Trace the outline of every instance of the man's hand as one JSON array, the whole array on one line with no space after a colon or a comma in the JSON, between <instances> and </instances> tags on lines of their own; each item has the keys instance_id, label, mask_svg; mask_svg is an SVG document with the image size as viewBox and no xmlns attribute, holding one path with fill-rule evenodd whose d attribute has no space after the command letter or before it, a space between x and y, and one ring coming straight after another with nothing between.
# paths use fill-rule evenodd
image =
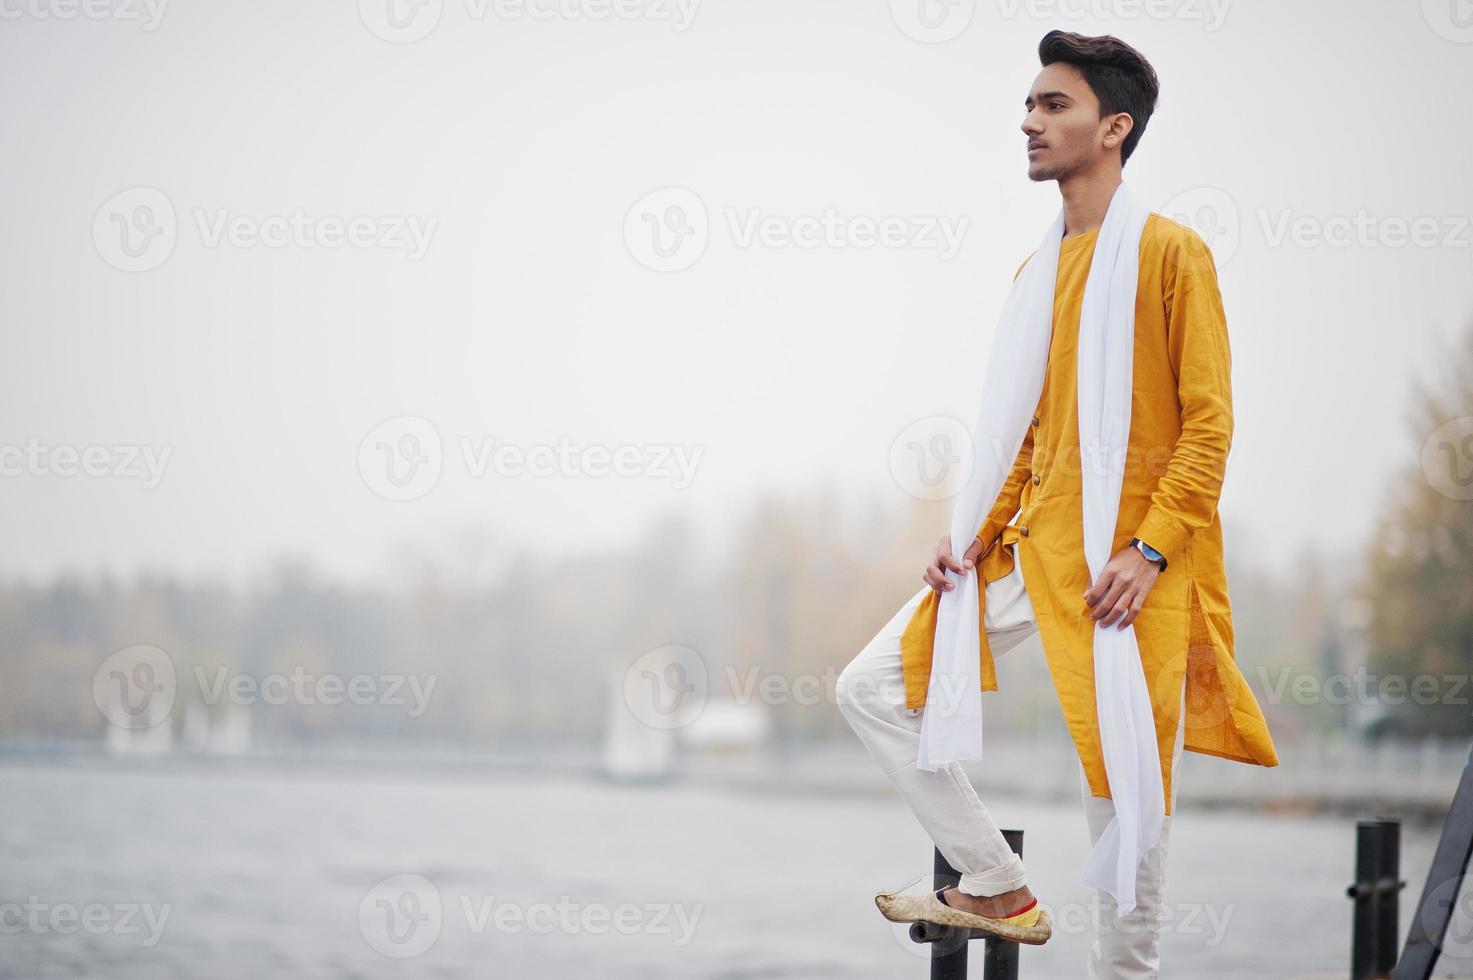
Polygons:
<instances>
[{"instance_id":1,"label":"man's hand","mask_svg":"<svg viewBox=\"0 0 1473 980\"><path fill-rule=\"evenodd\" d=\"M939 593L953 590L956 584L945 575L947 570L964 573L972 569L983 549L980 539L974 537L971 547L967 551L959 563L952 553L951 541L949 533L941 538L923 575L924 583Z\"/></svg>"},{"instance_id":2,"label":"man's hand","mask_svg":"<svg viewBox=\"0 0 1473 980\"><path fill-rule=\"evenodd\" d=\"M1149 560L1134 547L1126 547L1112 556L1098 579L1084 595L1085 602L1094 608L1090 617L1104 626L1110 626L1120 616L1117 629L1123 629L1135 620L1160 571L1156 563Z\"/></svg>"}]
</instances>

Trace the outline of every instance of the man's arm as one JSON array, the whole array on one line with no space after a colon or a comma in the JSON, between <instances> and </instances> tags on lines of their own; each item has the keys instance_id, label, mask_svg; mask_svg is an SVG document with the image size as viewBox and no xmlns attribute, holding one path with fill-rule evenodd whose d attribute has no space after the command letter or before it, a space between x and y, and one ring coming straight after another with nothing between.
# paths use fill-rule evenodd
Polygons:
<instances>
[{"instance_id":1,"label":"man's arm","mask_svg":"<svg viewBox=\"0 0 1473 980\"><path fill-rule=\"evenodd\" d=\"M1022 489L1031 476L1035 426L1029 424L1024 440L1013 468L1006 480L990 513L976 536L983 544L982 554L986 554L1003 528L1020 509Z\"/></svg>"},{"instance_id":2,"label":"man's arm","mask_svg":"<svg viewBox=\"0 0 1473 980\"><path fill-rule=\"evenodd\" d=\"M1185 239L1168 247L1163 278L1169 355L1176 378L1181 409L1181 432L1170 459L1153 492L1149 508L1134 535L1165 556L1169 567L1183 554L1192 532L1210 524L1217 508L1233 431L1230 376L1231 360L1225 317L1212 254L1196 232L1188 232Z\"/></svg>"}]
</instances>

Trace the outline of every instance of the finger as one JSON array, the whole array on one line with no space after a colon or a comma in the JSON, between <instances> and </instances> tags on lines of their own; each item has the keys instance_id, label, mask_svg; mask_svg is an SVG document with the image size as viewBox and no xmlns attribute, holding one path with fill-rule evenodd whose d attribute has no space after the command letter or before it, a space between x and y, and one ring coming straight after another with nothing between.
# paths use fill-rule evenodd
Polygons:
<instances>
[{"instance_id":1,"label":"finger","mask_svg":"<svg viewBox=\"0 0 1473 980\"><path fill-rule=\"evenodd\" d=\"M1121 614L1125 611L1126 607L1123 603L1117 602L1112 602L1106 606L1104 614L1099 617L1098 625L1102 627L1109 627L1116 619Z\"/></svg>"},{"instance_id":2,"label":"finger","mask_svg":"<svg viewBox=\"0 0 1473 980\"><path fill-rule=\"evenodd\" d=\"M1115 578L1115 572L1107 567L1100 577L1089 587L1084 595L1086 603L1092 606L1097 604L1099 600L1109 589L1113 585Z\"/></svg>"},{"instance_id":3,"label":"finger","mask_svg":"<svg viewBox=\"0 0 1473 980\"><path fill-rule=\"evenodd\" d=\"M944 568L963 574L967 572L968 568L964 567L959 560L948 551L938 557Z\"/></svg>"},{"instance_id":4,"label":"finger","mask_svg":"<svg viewBox=\"0 0 1473 980\"><path fill-rule=\"evenodd\" d=\"M1122 629L1131 624L1136 620L1143 605L1143 600L1138 594L1130 606L1127 615L1123 618L1118 627Z\"/></svg>"},{"instance_id":5,"label":"finger","mask_svg":"<svg viewBox=\"0 0 1473 980\"><path fill-rule=\"evenodd\" d=\"M972 544L968 549L964 556L964 563L967 568L971 568L975 565L983 550L983 546L980 539L974 538Z\"/></svg>"},{"instance_id":6,"label":"finger","mask_svg":"<svg viewBox=\"0 0 1473 980\"><path fill-rule=\"evenodd\" d=\"M927 585L937 592L950 591L953 587L954 583L948 578L939 564L934 563L926 569L923 577Z\"/></svg>"},{"instance_id":7,"label":"finger","mask_svg":"<svg viewBox=\"0 0 1473 980\"><path fill-rule=\"evenodd\" d=\"M1120 598L1127 591L1128 585L1121 577L1115 576L1109 589L1101 600L1095 605L1095 609L1091 616L1098 621L1102 621L1107 614L1113 614Z\"/></svg>"},{"instance_id":8,"label":"finger","mask_svg":"<svg viewBox=\"0 0 1473 980\"><path fill-rule=\"evenodd\" d=\"M1113 625L1118 629L1123 628L1125 617L1129 615L1136 602L1138 587L1128 586L1115 601L1109 615L1101 624L1107 626Z\"/></svg>"}]
</instances>

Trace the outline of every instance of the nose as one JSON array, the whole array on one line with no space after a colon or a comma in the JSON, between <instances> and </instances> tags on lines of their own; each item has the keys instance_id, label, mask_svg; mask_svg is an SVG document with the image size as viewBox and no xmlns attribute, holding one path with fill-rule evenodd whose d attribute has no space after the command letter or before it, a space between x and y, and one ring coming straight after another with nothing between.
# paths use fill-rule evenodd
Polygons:
<instances>
[{"instance_id":1,"label":"nose","mask_svg":"<svg viewBox=\"0 0 1473 980\"><path fill-rule=\"evenodd\" d=\"M1038 136L1042 131L1043 127L1037 120L1035 115L1036 109L1027 113L1021 125L1022 131L1030 137Z\"/></svg>"}]
</instances>

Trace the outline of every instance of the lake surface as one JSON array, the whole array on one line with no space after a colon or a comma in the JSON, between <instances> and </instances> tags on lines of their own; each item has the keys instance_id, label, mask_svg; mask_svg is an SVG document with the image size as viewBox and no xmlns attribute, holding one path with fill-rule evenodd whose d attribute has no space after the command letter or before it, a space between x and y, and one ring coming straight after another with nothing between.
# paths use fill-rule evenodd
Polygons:
<instances>
[{"instance_id":1,"label":"lake surface","mask_svg":"<svg viewBox=\"0 0 1473 980\"><path fill-rule=\"evenodd\" d=\"M929 872L930 844L894 793L743 789L702 777L667 785L626 786L572 773L359 764L165 761L121 767L101 759L1 760L0 975L9 977L188 978L285 976L311 978L529 977L574 978L924 978L926 951L877 914L871 895ZM1163 976L1199 978L1330 977L1348 974L1354 819L1184 809L1173 827L1167 887L1171 916L1163 936ZM1026 828L1025 858L1033 888L1054 911L1055 936L1045 947L1022 950L1023 978L1083 977L1089 891L1077 881L1089 843L1078 804L986 798L1000 825ZM1403 935L1422 885L1438 828L1403 830ZM1473 976L1469 918L1460 914L1438 976ZM1191 758L1187 767L1225 763Z\"/></svg>"}]
</instances>

